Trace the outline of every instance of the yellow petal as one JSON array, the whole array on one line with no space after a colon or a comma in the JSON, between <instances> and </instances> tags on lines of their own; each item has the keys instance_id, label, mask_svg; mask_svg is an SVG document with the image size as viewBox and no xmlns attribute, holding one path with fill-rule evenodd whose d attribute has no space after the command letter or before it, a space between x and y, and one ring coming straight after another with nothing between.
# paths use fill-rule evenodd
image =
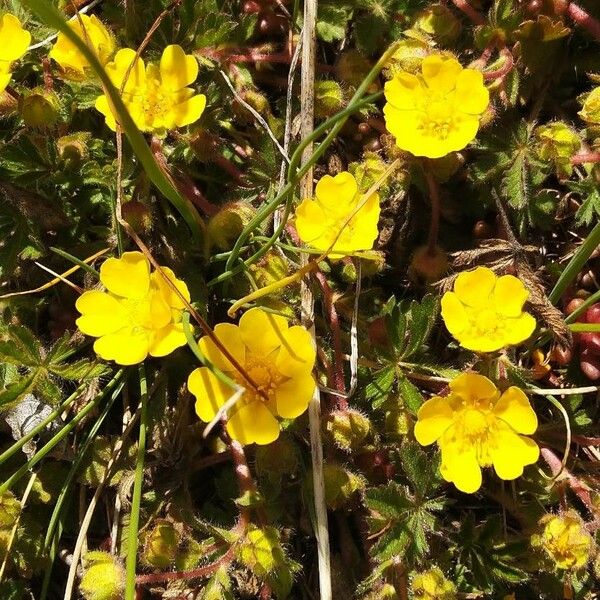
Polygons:
<instances>
[{"instance_id":1,"label":"yellow petal","mask_svg":"<svg viewBox=\"0 0 600 600\"><path fill-rule=\"evenodd\" d=\"M430 445L439 439L452 423L453 411L447 398L439 397L436 396L425 402L420 408L418 412L418 420L414 428L414 433L415 437L419 443L424 446Z\"/></svg>"},{"instance_id":2,"label":"yellow petal","mask_svg":"<svg viewBox=\"0 0 600 600\"><path fill-rule=\"evenodd\" d=\"M450 152L462 150L475 138L479 127L479 118L468 115L459 115L457 112L453 117L452 126L446 138L440 141L440 146L436 157L440 157Z\"/></svg>"},{"instance_id":3,"label":"yellow petal","mask_svg":"<svg viewBox=\"0 0 600 600\"><path fill-rule=\"evenodd\" d=\"M335 249L345 250L346 253L361 250L368 250L372 249L373 245L379 234L378 225L380 212L379 195L376 193L372 194L346 226L334 246ZM360 203L363 201L361 196Z\"/></svg>"},{"instance_id":4,"label":"yellow petal","mask_svg":"<svg viewBox=\"0 0 600 600\"><path fill-rule=\"evenodd\" d=\"M145 65L141 58L136 58L136 53L133 49L125 48L118 51L113 60L106 65L105 69L113 84L120 91L127 74L127 79L124 87L124 91L140 95L145 85ZM135 61L134 67L130 69L131 64Z\"/></svg>"},{"instance_id":5,"label":"yellow petal","mask_svg":"<svg viewBox=\"0 0 600 600\"><path fill-rule=\"evenodd\" d=\"M147 357L149 348L150 338L149 332L142 330L134 330L131 328L125 328L120 331L103 336L96 340L94 344L94 349L97 354L105 360L113 360L118 364L125 366L141 363Z\"/></svg>"},{"instance_id":6,"label":"yellow petal","mask_svg":"<svg viewBox=\"0 0 600 600\"><path fill-rule=\"evenodd\" d=\"M275 391L276 410L278 415L283 418L290 419L295 418L305 412L312 397L316 386L315 381L310 372L301 372L278 386Z\"/></svg>"},{"instance_id":7,"label":"yellow petal","mask_svg":"<svg viewBox=\"0 0 600 600\"><path fill-rule=\"evenodd\" d=\"M456 81L455 105L458 110L474 115L480 115L485 111L489 103L489 92L485 86L483 80L483 75L479 70L471 69L464 69L459 74Z\"/></svg>"},{"instance_id":8,"label":"yellow petal","mask_svg":"<svg viewBox=\"0 0 600 600\"><path fill-rule=\"evenodd\" d=\"M290 377L301 371L307 373L311 372L315 363L316 351L310 334L303 326L293 326L284 332L282 345L277 355L275 364L278 371L284 375Z\"/></svg>"},{"instance_id":9,"label":"yellow petal","mask_svg":"<svg viewBox=\"0 0 600 600\"><path fill-rule=\"evenodd\" d=\"M112 131L116 131L116 120L107 96L101 95L96 99L95 103L95 107L99 112L105 116L105 120L106 124Z\"/></svg>"},{"instance_id":10,"label":"yellow petal","mask_svg":"<svg viewBox=\"0 0 600 600\"><path fill-rule=\"evenodd\" d=\"M235 325L227 323L219 323L214 329L214 334L224 347L242 367L246 361L246 349L244 345L239 327ZM200 339L199 346L200 350L205 357L214 365L219 369L226 372L231 372L236 370L235 368L217 346L207 335Z\"/></svg>"},{"instance_id":11,"label":"yellow petal","mask_svg":"<svg viewBox=\"0 0 600 600\"><path fill-rule=\"evenodd\" d=\"M76 320L77 326L83 333L94 337L98 337L118 331L127 325L127 313L116 298L104 292L96 291L86 291L77 299L75 307L83 315Z\"/></svg>"},{"instance_id":12,"label":"yellow petal","mask_svg":"<svg viewBox=\"0 0 600 600\"><path fill-rule=\"evenodd\" d=\"M240 406L239 410L232 414L228 420L226 428L230 436L244 445L254 443L261 445L269 444L277 439L280 431L278 422L267 408L260 401L256 401L249 404Z\"/></svg>"},{"instance_id":13,"label":"yellow petal","mask_svg":"<svg viewBox=\"0 0 600 600\"><path fill-rule=\"evenodd\" d=\"M150 277L152 284L157 288L169 307L181 310L185 308L185 304L166 281L164 276L173 283L182 296L189 302L190 300L190 294L186 284L183 280L177 278L174 272L169 267L161 267L162 275L155 270Z\"/></svg>"},{"instance_id":14,"label":"yellow petal","mask_svg":"<svg viewBox=\"0 0 600 600\"><path fill-rule=\"evenodd\" d=\"M519 279L511 275L504 275L497 279L493 294L495 307L499 313L508 317L517 317L521 314L523 306L529 295L528 291Z\"/></svg>"},{"instance_id":15,"label":"yellow petal","mask_svg":"<svg viewBox=\"0 0 600 600\"><path fill-rule=\"evenodd\" d=\"M506 319L506 344L511 345L517 345L527 340L533 333L536 327L536 322L534 317L528 313L522 313L520 316L514 319Z\"/></svg>"},{"instance_id":16,"label":"yellow petal","mask_svg":"<svg viewBox=\"0 0 600 600\"><path fill-rule=\"evenodd\" d=\"M430 89L440 93L447 93L454 89L459 75L463 69L459 62L455 58L449 57L445 57L438 54L427 56L423 61L421 66L423 77L427 85Z\"/></svg>"},{"instance_id":17,"label":"yellow petal","mask_svg":"<svg viewBox=\"0 0 600 600\"><path fill-rule=\"evenodd\" d=\"M285 343L288 327L288 322L284 317L267 312L259 308L252 308L243 314L239 322L239 327L242 339L247 348L258 357L266 357L273 351Z\"/></svg>"},{"instance_id":18,"label":"yellow petal","mask_svg":"<svg viewBox=\"0 0 600 600\"><path fill-rule=\"evenodd\" d=\"M310 199L306 199L296 208L296 218L295 223L296 229L301 240L309 245L313 245L319 249L326 249L327 247L321 240L324 233L328 231L328 223L325 217L322 207L316 202Z\"/></svg>"},{"instance_id":19,"label":"yellow petal","mask_svg":"<svg viewBox=\"0 0 600 600\"><path fill-rule=\"evenodd\" d=\"M531 434L536 431L538 424L537 416L524 392L519 388L515 386L510 386L502 395L494 407L493 412L500 418L513 428L517 432L523 434Z\"/></svg>"},{"instance_id":20,"label":"yellow petal","mask_svg":"<svg viewBox=\"0 0 600 600\"><path fill-rule=\"evenodd\" d=\"M510 427L506 426L499 430L495 436L494 443L490 450L495 473L502 479L507 480L512 480L522 475L524 466L533 464L538 460L539 454L539 448L533 440L527 437L516 434Z\"/></svg>"},{"instance_id":21,"label":"yellow petal","mask_svg":"<svg viewBox=\"0 0 600 600\"><path fill-rule=\"evenodd\" d=\"M456 279L454 285L454 291L460 301L468 306L475 307L484 307L489 305L490 297L496 283L496 276L493 271L486 267L477 267L476 269L460 273Z\"/></svg>"},{"instance_id":22,"label":"yellow petal","mask_svg":"<svg viewBox=\"0 0 600 600\"><path fill-rule=\"evenodd\" d=\"M424 92L422 83L416 76L406 72L400 72L385 84L384 89L385 98L390 105L399 110L411 110L415 109Z\"/></svg>"},{"instance_id":23,"label":"yellow petal","mask_svg":"<svg viewBox=\"0 0 600 600\"><path fill-rule=\"evenodd\" d=\"M499 397L499 391L493 382L485 376L476 373L464 372L450 382L449 386L453 393L469 402L476 402L480 400L490 400Z\"/></svg>"},{"instance_id":24,"label":"yellow petal","mask_svg":"<svg viewBox=\"0 0 600 600\"><path fill-rule=\"evenodd\" d=\"M441 314L448 331L455 337L459 335L466 328L468 316L464 306L460 301L454 292L447 292L442 296L441 303Z\"/></svg>"},{"instance_id":25,"label":"yellow petal","mask_svg":"<svg viewBox=\"0 0 600 600\"><path fill-rule=\"evenodd\" d=\"M389 103L384 105L384 115L387 128L394 137L396 141L396 145L401 149L410 152L416 156L429 156L432 150L429 148L432 137L423 135L423 123L426 117L423 112L415 110L399 110Z\"/></svg>"},{"instance_id":26,"label":"yellow petal","mask_svg":"<svg viewBox=\"0 0 600 600\"><path fill-rule=\"evenodd\" d=\"M482 479L481 469L477 459L475 448L473 446L461 445L454 443L444 443L443 440L440 444L442 456L442 463L440 468L440 472L445 480L451 482L461 491L465 493L474 493L481 487Z\"/></svg>"},{"instance_id":27,"label":"yellow petal","mask_svg":"<svg viewBox=\"0 0 600 600\"><path fill-rule=\"evenodd\" d=\"M183 127L197 121L203 113L206 106L206 96L202 95L195 95L187 99L173 105L170 112L174 122L174 127Z\"/></svg>"},{"instance_id":28,"label":"yellow petal","mask_svg":"<svg viewBox=\"0 0 600 600\"><path fill-rule=\"evenodd\" d=\"M357 182L351 173L345 171L339 173L334 177L327 175L323 176L318 182L315 189L315 196L318 203L323 207L337 212L337 207L354 204L354 200L358 190Z\"/></svg>"},{"instance_id":29,"label":"yellow petal","mask_svg":"<svg viewBox=\"0 0 600 600\"><path fill-rule=\"evenodd\" d=\"M108 290L117 295L127 298L141 298L148 293L150 282L150 266L144 255L140 252L126 252L119 258L111 257L104 262L100 269L100 279L102 283Z\"/></svg>"},{"instance_id":30,"label":"yellow petal","mask_svg":"<svg viewBox=\"0 0 600 600\"><path fill-rule=\"evenodd\" d=\"M171 91L177 91L189 85L196 80L198 73L198 63L195 57L191 55L186 55L182 48L178 45L169 45L164 50L160 62L160 75L163 87Z\"/></svg>"},{"instance_id":31,"label":"yellow petal","mask_svg":"<svg viewBox=\"0 0 600 600\"><path fill-rule=\"evenodd\" d=\"M191 372L188 378L187 384L190 393L196 397L195 409L198 416L203 422L209 422L215 417L220 407L232 396L233 391L229 386L222 382L206 367L200 367Z\"/></svg>"},{"instance_id":32,"label":"yellow petal","mask_svg":"<svg viewBox=\"0 0 600 600\"><path fill-rule=\"evenodd\" d=\"M0 68L0 94L4 91L10 82L11 78L11 74L8 72L3 72ZM0 65L1 67L1 62Z\"/></svg>"},{"instance_id":33,"label":"yellow petal","mask_svg":"<svg viewBox=\"0 0 600 600\"><path fill-rule=\"evenodd\" d=\"M486 332L473 335L463 332L457 338L461 346L466 349L476 352L485 353L495 352L507 346L508 342L507 342L505 333L502 329L496 332Z\"/></svg>"},{"instance_id":34,"label":"yellow petal","mask_svg":"<svg viewBox=\"0 0 600 600\"><path fill-rule=\"evenodd\" d=\"M10 13L6 13L0 17L0 39L2 43L0 47L0 61L4 61L11 62L19 59L25 54L31 41L31 34L23 28L19 19Z\"/></svg>"},{"instance_id":35,"label":"yellow petal","mask_svg":"<svg viewBox=\"0 0 600 600\"><path fill-rule=\"evenodd\" d=\"M161 357L169 355L176 349L186 345L186 338L183 331L183 327L181 323L169 323L169 324L155 331L154 335L151 341L149 349L149 354L154 357Z\"/></svg>"}]
</instances>

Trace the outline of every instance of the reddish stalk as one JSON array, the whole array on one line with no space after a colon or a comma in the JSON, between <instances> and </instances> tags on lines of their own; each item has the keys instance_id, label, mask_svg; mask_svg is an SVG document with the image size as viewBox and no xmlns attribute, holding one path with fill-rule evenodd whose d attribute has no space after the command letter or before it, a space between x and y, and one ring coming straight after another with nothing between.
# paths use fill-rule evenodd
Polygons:
<instances>
[{"instance_id":1,"label":"reddish stalk","mask_svg":"<svg viewBox=\"0 0 600 600\"><path fill-rule=\"evenodd\" d=\"M428 187L431 204L432 213L430 226L427 243L427 254L430 256L435 256L439 232L439 228L441 207L438 184L429 168L429 165L426 163L423 170Z\"/></svg>"},{"instance_id":2,"label":"reddish stalk","mask_svg":"<svg viewBox=\"0 0 600 600\"><path fill-rule=\"evenodd\" d=\"M600 22L577 4L573 2L570 2L567 8L567 12L570 18L576 23L587 30L596 40L600 40Z\"/></svg>"},{"instance_id":3,"label":"reddish stalk","mask_svg":"<svg viewBox=\"0 0 600 600\"><path fill-rule=\"evenodd\" d=\"M505 77L509 73L511 72L514 67L514 58L511 52L506 48L502 48L500 53L505 59L503 66L493 71L483 72L483 76L485 80L491 80Z\"/></svg>"},{"instance_id":4,"label":"reddish stalk","mask_svg":"<svg viewBox=\"0 0 600 600\"><path fill-rule=\"evenodd\" d=\"M455 6L465 14L474 24L478 25L482 25L486 22L484 16L471 6L467 0L452 0Z\"/></svg>"},{"instance_id":5,"label":"reddish stalk","mask_svg":"<svg viewBox=\"0 0 600 600\"><path fill-rule=\"evenodd\" d=\"M571 157L571 163L575 165L579 164L592 163L600 162L600 152L589 152L591 153L578 154Z\"/></svg>"}]
</instances>

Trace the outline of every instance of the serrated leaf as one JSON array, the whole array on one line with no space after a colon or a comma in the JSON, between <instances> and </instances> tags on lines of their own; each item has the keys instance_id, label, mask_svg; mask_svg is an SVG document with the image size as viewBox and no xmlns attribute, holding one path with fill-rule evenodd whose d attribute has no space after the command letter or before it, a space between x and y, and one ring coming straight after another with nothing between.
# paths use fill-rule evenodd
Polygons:
<instances>
[{"instance_id":1,"label":"serrated leaf","mask_svg":"<svg viewBox=\"0 0 600 600\"><path fill-rule=\"evenodd\" d=\"M392 388L395 378L395 367L389 366L374 374L372 379L367 385L365 389L365 396L367 400L370 400L374 409L380 408L385 402Z\"/></svg>"},{"instance_id":2,"label":"serrated leaf","mask_svg":"<svg viewBox=\"0 0 600 600\"><path fill-rule=\"evenodd\" d=\"M412 415L416 415L424 400L422 395L418 389L404 376L398 379L398 390L404 405Z\"/></svg>"},{"instance_id":3,"label":"serrated leaf","mask_svg":"<svg viewBox=\"0 0 600 600\"><path fill-rule=\"evenodd\" d=\"M344 39L348 23L352 15L352 7L347 4L335 4L319 3L316 28L318 37L322 40L329 43Z\"/></svg>"}]
</instances>

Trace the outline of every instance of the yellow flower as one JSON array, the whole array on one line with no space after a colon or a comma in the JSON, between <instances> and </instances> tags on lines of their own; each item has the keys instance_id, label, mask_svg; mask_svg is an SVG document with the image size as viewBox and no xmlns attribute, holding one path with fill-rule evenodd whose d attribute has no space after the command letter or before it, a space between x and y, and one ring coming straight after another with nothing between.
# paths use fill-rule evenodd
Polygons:
<instances>
[{"instance_id":1,"label":"yellow flower","mask_svg":"<svg viewBox=\"0 0 600 600\"><path fill-rule=\"evenodd\" d=\"M130 72L123 90L122 99L139 129L146 132L155 132L162 133L168 130L188 125L199 119L206 105L206 96L199 94L195 94L195 90L187 86L194 82L198 74L198 62L192 55L186 55L179 45L170 45L164 49L159 65L151 63L146 66L141 58L137 60ZM137 54L131 49L121 49L106 67L107 72L115 86L120 90L126 75ZM96 109L104 115L107 124L112 130L116 129L115 114L107 96L103 95L96 99Z\"/></svg>"},{"instance_id":2,"label":"yellow flower","mask_svg":"<svg viewBox=\"0 0 600 600\"><path fill-rule=\"evenodd\" d=\"M445 397L436 396L425 402L419 410L414 432L417 441L424 446L437 442L441 450L441 474L446 481L451 482L460 490L471 494L480 488L482 481L481 467L493 466L497 475L503 480L511 480L521 476L524 466L537 462L540 449L533 440L524 436L535 433L537 426L537 417L523 391L514 385L501 394L493 382L483 376L472 373L463 373L450 382L450 394Z\"/></svg>"},{"instance_id":3,"label":"yellow flower","mask_svg":"<svg viewBox=\"0 0 600 600\"><path fill-rule=\"evenodd\" d=\"M596 125L600 124L600 87L595 87L586 98L583 104L582 109L578 114L580 115L583 120L591 125Z\"/></svg>"},{"instance_id":4,"label":"yellow flower","mask_svg":"<svg viewBox=\"0 0 600 600\"><path fill-rule=\"evenodd\" d=\"M472 69L464 69L456 59L437 54L425 58L421 65L421 74L415 75L405 71L398 72L385 86L384 92L387 102L383 108L387 129L394 135L398 147L415 155L437 158L462 149L476 137L482 113L488 108L489 94L480 71Z\"/></svg>"},{"instance_id":5,"label":"yellow flower","mask_svg":"<svg viewBox=\"0 0 600 600\"><path fill-rule=\"evenodd\" d=\"M414 598L421 600L456 600L456 588L454 584L446 578L441 570L437 567L432 567L426 571L416 574L413 579L411 585Z\"/></svg>"},{"instance_id":6,"label":"yellow flower","mask_svg":"<svg viewBox=\"0 0 600 600\"><path fill-rule=\"evenodd\" d=\"M523 311L523 306L529 295L522 282L512 275L496 276L493 271L485 267L478 267L473 270L461 273L455 280L454 291L444 293L441 303L441 314L448 330L464 348L477 352L493 352L507 346L519 344L530 337L536 326L535 318Z\"/></svg>"},{"instance_id":7,"label":"yellow flower","mask_svg":"<svg viewBox=\"0 0 600 600\"><path fill-rule=\"evenodd\" d=\"M315 389L315 382L311 374L315 360L315 350L309 332L302 326L288 327L288 322L284 317L266 312L258 308L252 308L242 316L238 326L227 323L218 324L214 330L216 337L245 371L262 394L256 393L209 337L201 338L199 345L202 352L213 365L222 370L247 390L228 413L227 431L232 438L244 444L269 444L278 438L280 429L277 418L293 419L305 412ZM220 381L206 366L193 370L188 379L188 388L196 398L196 412L202 421L209 422L214 418L219 409L232 395L232 389Z\"/></svg>"},{"instance_id":8,"label":"yellow flower","mask_svg":"<svg viewBox=\"0 0 600 600\"><path fill-rule=\"evenodd\" d=\"M123 365L130 365L142 362L149 355L156 357L166 356L186 343L181 322L182 312L185 305L157 271L151 273L148 261L141 252L125 252L121 258L110 258L103 263L100 270L100 280L107 291L87 291L78 298L75 306L82 316L77 319L76 324L83 333L98 338L94 344L94 349L101 358ZM186 284L175 277L173 271L166 267L161 267L163 273L172 281L188 302L190 297Z\"/></svg>"},{"instance_id":9,"label":"yellow flower","mask_svg":"<svg viewBox=\"0 0 600 600\"><path fill-rule=\"evenodd\" d=\"M571 569L576 570L585 566L590 558L593 544L591 535L585 528L579 516L573 511L569 511L561 516L557 515L548 515L539 522L544 526L541 536L533 536L534 545L540 545L559 569Z\"/></svg>"},{"instance_id":10,"label":"yellow flower","mask_svg":"<svg viewBox=\"0 0 600 600\"><path fill-rule=\"evenodd\" d=\"M79 15L68 22L70 28L89 48L95 54L102 66L106 65L114 53L116 48L115 40L112 34L96 16ZM59 33L56 41L49 53L49 57L56 61L63 70L63 74L67 79L80 80L95 76L90 70L90 64L78 49L63 33Z\"/></svg>"},{"instance_id":11,"label":"yellow flower","mask_svg":"<svg viewBox=\"0 0 600 600\"><path fill-rule=\"evenodd\" d=\"M18 18L9 13L0 16L0 40L2 40L0 47L0 94L4 91L10 81L11 77L10 69L13 62L21 58L26 53L31 40L31 34L23 28Z\"/></svg>"},{"instance_id":12,"label":"yellow flower","mask_svg":"<svg viewBox=\"0 0 600 600\"><path fill-rule=\"evenodd\" d=\"M363 203L363 196L359 192L357 183L353 175L348 172L342 172L333 177L326 175L318 181L315 192L315 199L306 199L296 208L296 229L301 240L322 252L332 248L331 258L339 258L356 251L371 249L378 235L378 222L380 210L378 193L374 193Z\"/></svg>"}]
</instances>

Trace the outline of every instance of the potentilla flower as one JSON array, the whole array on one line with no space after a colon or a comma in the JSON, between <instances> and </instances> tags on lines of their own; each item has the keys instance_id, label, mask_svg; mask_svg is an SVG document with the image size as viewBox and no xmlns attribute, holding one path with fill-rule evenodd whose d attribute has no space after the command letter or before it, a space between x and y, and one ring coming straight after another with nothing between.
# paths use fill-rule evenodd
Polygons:
<instances>
[{"instance_id":1,"label":"potentilla flower","mask_svg":"<svg viewBox=\"0 0 600 600\"><path fill-rule=\"evenodd\" d=\"M353 175L348 172L341 172L334 177L326 175L320 179L316 186L314 199L306 199L296 208L296 228L301 241L321 251L332 250L329 255L333 258L339 258L356 251L371 249L378 235L377 226L380 212L379 195L375 192L365 201L359 192L357 183Z\"/></svg>"},{"instance_id":2,"label":"potentilla flower","mask_svg":"<svg viewBox=\"0 0 600 600\"><path fill-rule=\"evenodd\" d=\"M315 389L315 381L312 375L316 352L309 332L302 326L289 327L286 318L253 307L240 318L239 325L223 323L217 325L214 330L216 337L248 375L259 391L254 390L246 380L209 337L202 337L199 343L201 351L211 363L235 380L246 390L234 406L228 411L227 430L230 436L244 444L269 444L279 437L280 427L278 418L293 419L305 412ZM216 377L208 367L201 367L194 370L188 378L188 388L196 398L196 411L201 421L210 422L233 393L231 388Z\"/></svg>"},{"instance_id":3,"label":"potentilla flower","mask_svg":"<svg viewBox=\"0 0 600 600\"><path fill-rule=\"evenodd\" d=\"M496 276L492 270L486 267L477 267L476 269L459 274L455 281L453 291L444 293L441 302L441 314L448 330L464 348L477 352L493 352L505 347L518 344L528 339L536 328L536 321L531 315L522 311L529 294L522 282L512 275Z\"/></svg>"},{"instance_id":4,"label":"potentilla flower","mask_svg":"<svg viewBox=\"0 0 600 600\"><path fill-rule=\"evenodd\" d=\"M122 99L138 128L146 132L163 133L168 130L188 125L199 119L206 105L206 97L187 86L194 82L198 74L198 62L192 55L186 55L179 45L170 45L164 49L159 65L151 63L146 66L141 58L136 59L136 53L131 49L122 49L116 54L115 59L105 68L117 90L123 88ZM96 100L95 106L105 117L107 124L112 130L116 130L116 118L110 102L107 96L103 95Z\"/></svg>"},{"instance_id":5,"label":"potentilla flower","mask_svg":"<svg viewBox=\"0 0 600 600\"><path fill-rule=\"evenodd\" d=\"M19 19L10 13L6 13L0 17L0 94L4 91L9 83L11 78L11 71L12 63L20 58L26 53L31 41L31 34L23 28Z\"/></svg>"},{"instance_id":6,"label":"potentilla flower","mask_svg":"<svg viewBox=\"0 0 600 600\"><path fill-rule=\"evenodd\" d=\"M482 481L481 467L493 466L500 479L512 480L522 475L524 466L535 463L539 455L539 448L533 440L526 436L535 433L538 424L536 415L523 391L513 385L501 394L492 381L482 375L465 372L449 383L450 393L445 397L436 396L425 402L418 411L418 420L413 431L417 440L423 447L437 442L441 452L441 474L446 481L451 482L460 490L471 494L480 488Z\"/></svg>"},{"instance_id":7,"label":"potentilla flower","mask_svg":"<svg viewBox=\"0 0 600 600\"><path fill-rule=\"evenodd\" d=\"M483 82L483 74L477 70L463 68L456 59L439 54L432 54L422 61L420 74L415 75L405 71L398 72L385 86L384 91L387 102L383 108L387 128L395 138L398 147L415 155L436 158L464 148L476 137L481 117L489 105L489 93Z\"/></svg>"},{"instance_id":8,"label":"potentilla flower","mask_svg":"<svg viewBox=\"0 0 600 600\"><path fill-rule=\"evenodd\" d=\"M100 269L100 280L107 291L88 290L77 299L76 307L82 316L77 319L76 324L83 333L98 338L94 343L94 351L104 360L114 360L117 364L128 365L140 363L149 355L156 357L166 356L186 343L181 321L184 304L158 271L151 272L148 260L139 252L125 252L121 258L110 258L103 263ZM171 280L186 300L190 299L188 288L182 280L177 279L172 270L161 266L162 273Z\"/></svg>"},{"instance_id":9,"label":"potentilla flower","mask_svg":"<svg viewBox=\"0 0 600 600\"><path fill-rule=\"evenodd\" d=\"M106 65L114 53L116 48L114 36L96 16L78 15L67 23L70 28L88 47L95 55L102 66ZM49 57L57 62L63 70L62 76L67 79L82 80L95 76L88 61L79 50L63 33L59 33L56 41L49 53Z\"/></svg>"}]
</instances>

